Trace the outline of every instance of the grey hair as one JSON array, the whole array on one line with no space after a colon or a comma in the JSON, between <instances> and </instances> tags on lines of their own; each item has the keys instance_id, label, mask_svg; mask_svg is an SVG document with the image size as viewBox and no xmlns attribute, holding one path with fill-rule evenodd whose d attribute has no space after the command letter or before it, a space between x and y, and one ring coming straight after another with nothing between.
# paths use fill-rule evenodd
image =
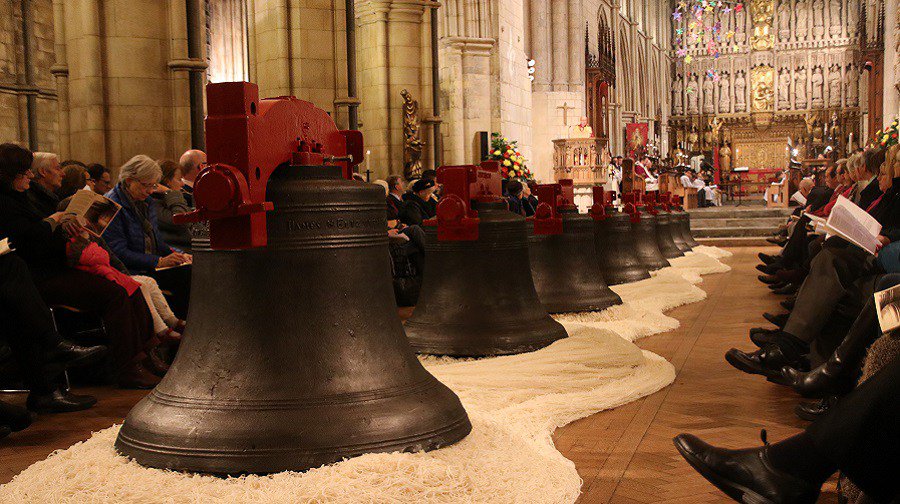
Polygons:
<instances>
[{"instance_id":1,"label":"grey hair","mask_svg":"<svg viewBox=\"0 0 900 504\"><path fill-rule=\"evenodd\" d=\"M57 154L46 152L35 152L33 155L33 161L31 167L31 169L34 175L35 179L40 179L42 176L39 171L52 165L54 161L58 163L59 161Z\"/></svg>"},{"instance_id":2,"label":"grey hair","mask_svg":"<svg viewBox=\"0 0 900 504\"><path fill-rule=\"evenodd\" d=\"M377 185L383 188L386 196L390 193L389 189L388 184L389 183L384 180L380 179L373 181L373 184Z\"/></svg>"},{"instance_id":3,"label":"grey hair","mask_svg":"<svg viewBox=\"0 0 900 504\"><path fill-rule=\"evenodd\" d=\"M136 155L129 160L120 168L119 175L119 181L122 182L129 178L137 180L143 183L158 183L161 179L162 175L162 171L158 163L151 158L145 155Z\"/></svg>"}]
</instances>

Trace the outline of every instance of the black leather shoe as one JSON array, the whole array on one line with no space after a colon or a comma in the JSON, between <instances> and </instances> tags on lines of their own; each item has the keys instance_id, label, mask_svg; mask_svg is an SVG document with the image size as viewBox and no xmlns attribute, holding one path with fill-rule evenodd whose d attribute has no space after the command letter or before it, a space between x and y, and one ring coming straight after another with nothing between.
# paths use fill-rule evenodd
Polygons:
<instances>
[{"instance_id":1,"label":"black leather shoe","mask_svg":"<svg viewBox=\"0 0 900 504\"><path fill-rule=\"evenodd\" d=\"M814 422L829 412L832 407L838 402L838 396L829 396L827 397L816 401L798 404L795 409L795 414L800 418L807 421Z\"/></svg>"},{"instance_id":2,"label":"black leather shoe","mask_svg":"<svg viewBox=\"0 0 900 504\"><path fill-rule=\"evenodd\" d=\"M773 263L779 260L781 258L780 257L763 253L758 253L758 257L764 264L768 265Z\"/></svg>"},{"instance_id":3,"label":"black leather shoe","mask_svg":"<svg viewBox=\"0 0 900 504\"><path fill-rule=\"evenodd\" d=\"M795 299L788 299L781 301L779 304L785 309L789 311L793 310L793 309L795 305Z\"/></svg>"},{"instance_id":4,"label":"black leather shoe","mask_svg":"<svg viewBox=\"0 0 900 504\"><path fill-rule=\"evenodd\" d=\"M95 405L97 401L94 397L86 395L80 395L72 394L58 389L50 393L44 394L37 394L33 393L29 394L26 403L28 409L39 414L73 412L87 409Z\"/></svg>"},{"instance_id":5,"label":"black leather shoe","mask_svg":"<svg viewBox=\"0 0 900 504\"><path fill-rule=\"evenodd\" d=\"M77 367L89 365L98 362L107 352L107 347L102 345L90 346L88 347L80 346L66 340L62 340L56 347L49 352L48 361L61 363L68 367Z\"/></svg>"},{"instance_id":6,"label":"black leather shoe","mask_svg":"<svg viewBox=\"0 0 900 504\"><path fill-rule=\"evenodd\" d=\"M786 238L776 237L770 237L766 239L766 241L775 245L782 246L786 244L788 240Z\"/></svg>"},{"instance_id":7,"label":"black leather shoe","mask_svg":"<svg viewBox=\"0 0 900 504\"><path fill-rule=\"evenodd\" d=\"M782 281L777 277L773 275L768 274L766 275L759 275L758 278L761 282L768 285L772 285L782 283Z\"/></svg>"},{"instance_id":8,"label":"black leather shoe","mask_svg":"<svg viewBox=\"0 0 900 504\"><path fill-rule=\"evenodd\" d=\"M761 264L756 266L756 269L761 272L768 275L776 275L777 272L783 269L778 263L772 263L774 264L764 265Z\"/></svg>"},{"instance_id":9,"label":"black leather shoe","mask_svg":"<svg viewBox=\"0 0 900 504\"><path fill-rule=\"evenodd\" d=\"M762 330L763 332L754 332L751 328L750 339L760 350L770 345L777 344L781 337L780 335L780 331L776 330Z\"/></svg>"},{"instance_id":10,"label":"black leather shoe","mask_svg":"<svg viewBox=\"0 0 900 504\"><path fill-rule=\"evenodd\" d=\"M799 289L799 285L794 283L787 283L777 289L773 289L773 293L780 295L792 295L797 293Z\"/></svg>"},{"instance_id":11,"label":"black leather shoe","mask_svg":"<svg viewBox=\"0 0 900 504\"><path fill-rule=\"evenodd\" d=\"M677 450L693 468L717 488L736 501L751 504L781 504L785 503L808 504L816 503L820 488L808 482L774 468L769 461L766 447L737 450L732 450L714 447L689 434L680 434L673 440Z\"/></svg>"},{"instance_id":12,"label":"black leather shoe","mask_svg":"<svg viewBox=\"0 0 900 504\"><path fill-rule=\"evenodd\" d=\"M772 292L777 291L784 288L788 286L789 284L788 282L780 281L778 283L766 285Z\"/></svg>"},{"instance_id":13,"label":"black leather shoe","mask_svg":"<svg viewBox=\"0 0 900 504\"><path fill-rule=\"evenodd\" d=\"M34 415L26 409L15 405L0 401L0 425L8 427L12 432L21 431L30 426L34 419Z\"/></svg>"},{"instance_id":14,"label":"black leather shoe","mask_svg":"<svg viewBox=\"0 0 900 504\"><path fill-rule=\"evenodd\" d=\"M783 329L787 322L790 315L786 313L777 315L766 312L762 315L765 319L778 327Z\"/></svg>"},{"instance_id":15,"label":"black leather shoe","mask_svg":"<svg viewBox=\"0 0 900 504\"><path fill-rule=\"evenodd\" d=\"M4 426L0 426L0 439L2 439L8 436L11 432L11 431L8 427Z\"/></svg>"},{"instance_id":16,"label":"black leather shoe","mask_svg":"<svg viewBox=\"0 0 900 504\"><path fill-rule=\"evenodd\" d=\"M733 348L728 351L725 356L727 362L737 369L749 374L756 374L776 378L780 376L782 368L796 362L787 358L779 347L773 344L751 353L747 353Z\"/></svg>"},{"instance_id":17,"label":"black leather shoe","mask_svg":"<svg viewBox=\"0 0 900 504\"><path fill-rule=\"evenodd\" d=\"M782 373L788 381L788 385L805 398L819 399L834 395L844 395L852 390L855 386L855 380L851 379L839 366L835 366L833 362L829 360L809 372L805 372L792 368L783 368Z\"/></svg>"}]
</instances>

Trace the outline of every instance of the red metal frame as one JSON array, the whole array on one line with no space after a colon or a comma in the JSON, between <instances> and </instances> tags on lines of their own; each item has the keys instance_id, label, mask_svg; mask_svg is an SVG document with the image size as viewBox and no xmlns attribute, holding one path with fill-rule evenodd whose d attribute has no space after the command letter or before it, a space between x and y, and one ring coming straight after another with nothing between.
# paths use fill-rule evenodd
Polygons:
<instances>
[{"instance_id":1,"label":"red metal frame","mask_svg":"<svg viewBox=\"0 0 900 504\"><path fill-rule=\"evenodd\" d=\"M436 208L436 217L425 221L424 225L437 227L438 241L476 241L479 236L479 223L478 212L472 208L472 201L483 202L502 202L502 184L498 162L483 162L481 166L468 165L456 166L444 166L437 169L437 182L442 185L442 197Z\"/></svg>"},{"instance_id":2,"label":"red metal frame","mask_svg":"<svg viewBox=\"0 0 900 504\"><path fill-rule=\"evenodd\" d=\"M245 82L212 83L207 86L207 101L206 138L208 162L197 178L194 187L195 211L174 216L175 223L210 221L210 240L212 249L245 249L267 245L266 212L273 210L273 203L266 201L266 189L269 178L280 166L298 167L329 164L340 166L346 179L351 179L354 166L363 161L363 140L360 131L339 131L329 115L311 103L291 97L279 97L260 100L258 86Z\"/></svg>"},{"instance_id":3,"label":"red metal frame","mask_svg":"<svg viewBox=\"0 0 900 504\"><path fill-rule=\"evenodd\" d=\"M560 203L564 203L563 189L560 183L553 184L540 184L535 186L534 192L539 201L534 217L529 217L528 221L533 222L534 230L534 234L539 235L559 235L563 233L563 223L559 213Z\"/></svg>"}]
</instances>

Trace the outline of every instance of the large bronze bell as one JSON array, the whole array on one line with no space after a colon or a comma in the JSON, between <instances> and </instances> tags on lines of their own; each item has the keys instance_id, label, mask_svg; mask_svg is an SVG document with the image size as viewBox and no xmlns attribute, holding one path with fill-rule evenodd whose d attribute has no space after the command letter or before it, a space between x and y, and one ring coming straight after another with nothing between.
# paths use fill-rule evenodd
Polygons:
<instances>
[{"instance_id":1,"label":"large bronze bell","mask_svg":"<svg viewBox=\"0 0 900 504\"><path fill-rule=\"evenodd\" d=\"M691 232L690 213L683 208L683 198L678 196L672 196L674 202L680 213L680 229L681 235L684 240L692 249L700 245L694 238Z\"/></svg>"},{"instance_id":2,"label":"large bronze bell","mask_svg":"<svg viewBox=\"0 0 900 504\"><path fill-rule=\"evenodd\" d=\"M635 243L635 238L631 231L632 223L632 216L613 207L611 193L605 193L604 197L598 198L602 193L598 187L594 193L594 201L604 201L605 211L605 218L596 220L595 233L595 239L600 267L604 278L609 285L616 285L645 279L650 277L649 271L638 258Z\"/></svg>"},{"instance_id":3,"label":"large bronze bell","mask_svg":"<svg viewBox=\"0 0 900 504\"><path fill-rule=\"evenodd\" d=\"M672 227L673 238L676 244L682 252L689 252L693 247L685 237L685 225L687 214L680 206L679 198L666 191L661 195L664 205L668 208L673 222Z\"/></svg>"},{"instance_id":4,"label":"large bronze bell","mask_svg":"<svg viewBox=\"0 0 900 504\"><path fill-rule=\"evenodd\" d=\"M550 313L589 311L598 311L623 302L621 298L608 287L601 272L594 239L594 217L580 213L574 203L574 188L572 180L562 179L556 184L537 185L533 190L540 202L533 220L533 226L529 226L528 244L531 269L537 295L545 307Z\"/></svg>"},{"instance_id":5,"label":"large bronze bell","mask_svg":"<svg viewBox=\"0 0 900 504\"><path fill-rule=\"evenodd\" d=\"M673 223L670 213L665 211L659 211L656 206L656 193L645 193L641 201L643 205L637 207L641 212L645 211L656 214L657 226L657 243L662 254L667 259L671 259L684 256L684 254L676 244L672 232Z\"/></svg>"},{"instance_id":6,"label":"large bronze bell","mask_svg":"<svg viewBox=\"0 0 900 504\"><path fill-rule=\"evenodd\" d=\"M658 270L670 266L668 260L662 255L657 242L657 216L649 212L639 212L634 204L636 200L635 194L625 195L626 208L632 216L631 227L637 258L650 271Z\"/></svg>"},{"instance_id":7,"label":"large bronze bell","mask_svg":"<svg viewBox=\"0 0 900 504\"><path fill-rule=\"evenodd\" d=\"M196 212L178 217L181 222L210 220L209 239L195 238L189 325L174 363L160 385L130 411L116 441L116 450L143 465L173 470L223 474L266 473L304 470L366 453L429 450L452 444L467 435L472 427L458 397L423 368L407 342L392 293L383 194L377 186L347 180L351 162L362 160L359 132L338 132L327 113L292 97L259 101L255 84L225 83L208 86L207 142L210 165L202 171L195 185Z\"/></svg>"},{"instance_id":8,"label":"large bronze bell","mask_svg":"<svg viewBox=\"0 0 900 504\"><path fill-rule=\"evenodd\" d=\"M535 289L529 259L525 217L509 212L507 203L501 198L500 174L496 165L481 166L451 166L438 168L438 180L444 188L435 219L426 222L426 263L419 301L405 327L411 345L417 352L453 356L487 356L522 353L539 349L567 336L563 326L551 318L539 299Z\"/></svg>"}]
</instances>

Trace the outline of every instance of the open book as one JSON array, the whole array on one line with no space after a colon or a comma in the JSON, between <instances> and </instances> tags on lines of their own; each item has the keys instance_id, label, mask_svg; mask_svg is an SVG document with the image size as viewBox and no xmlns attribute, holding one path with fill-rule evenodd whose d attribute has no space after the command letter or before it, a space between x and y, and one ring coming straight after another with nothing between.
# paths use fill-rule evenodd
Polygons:
<instances>
[{"instance_id":1,"label":"open book","mask_svg":"<svg viewBox=\"0 0 900 504\"><path fill-rule=\"evenodd\" d=\"M117 214L121 207L115 202L105 197L90 190L83 189L78 191L73 195L66 208L66 213L75 215L87 221L90 231L98 235L102 235L106 228Z\"/></svg>"},{"instance_id":2,"label":"open book","mask_svg":"<svg viewBox=\"0 0 900 504\"><path fill-rule=\"evenodd\" d=\"M810 225L813 229L813 232L817 234L826 234L828 231L827 224L827 220L822 217L814 215L808 212L804 212L804 216L810 220Z\"/></svg>"},{"instance_id":3,"label":"open book","mask_svg":"<svg viewBox=\"0 0 900 504\"><path fill-rule=\"evenodd\" d=\"M0 240L0 256L4 255L13 251L15 250L10 246L9 239L7 238L3 238L5 239Z\"/></svg>"},{"instance_id":4,"label":"open book","mask_svg":"<svg viewBox=\"0 0 900 504\"><path fill-rule=\"evenodd\" d=\"M881 224L864 210L844 196L839 196L828 218L826 224L829 235L836 235L856 245L874 255L877 251L879 242L877 238L882 228Z\"/></svg>"},{"instance_id":5,"label":"open book","mask_svg":"<svg viewBox=\"0 0 900 504\"><path fill-rule=\"evenodd\" d=\"M894 330L900 326L900 284L888 289L874 293L874 298L876 306L878 320L883 333Z\"/></svg>"}]
</instances>

